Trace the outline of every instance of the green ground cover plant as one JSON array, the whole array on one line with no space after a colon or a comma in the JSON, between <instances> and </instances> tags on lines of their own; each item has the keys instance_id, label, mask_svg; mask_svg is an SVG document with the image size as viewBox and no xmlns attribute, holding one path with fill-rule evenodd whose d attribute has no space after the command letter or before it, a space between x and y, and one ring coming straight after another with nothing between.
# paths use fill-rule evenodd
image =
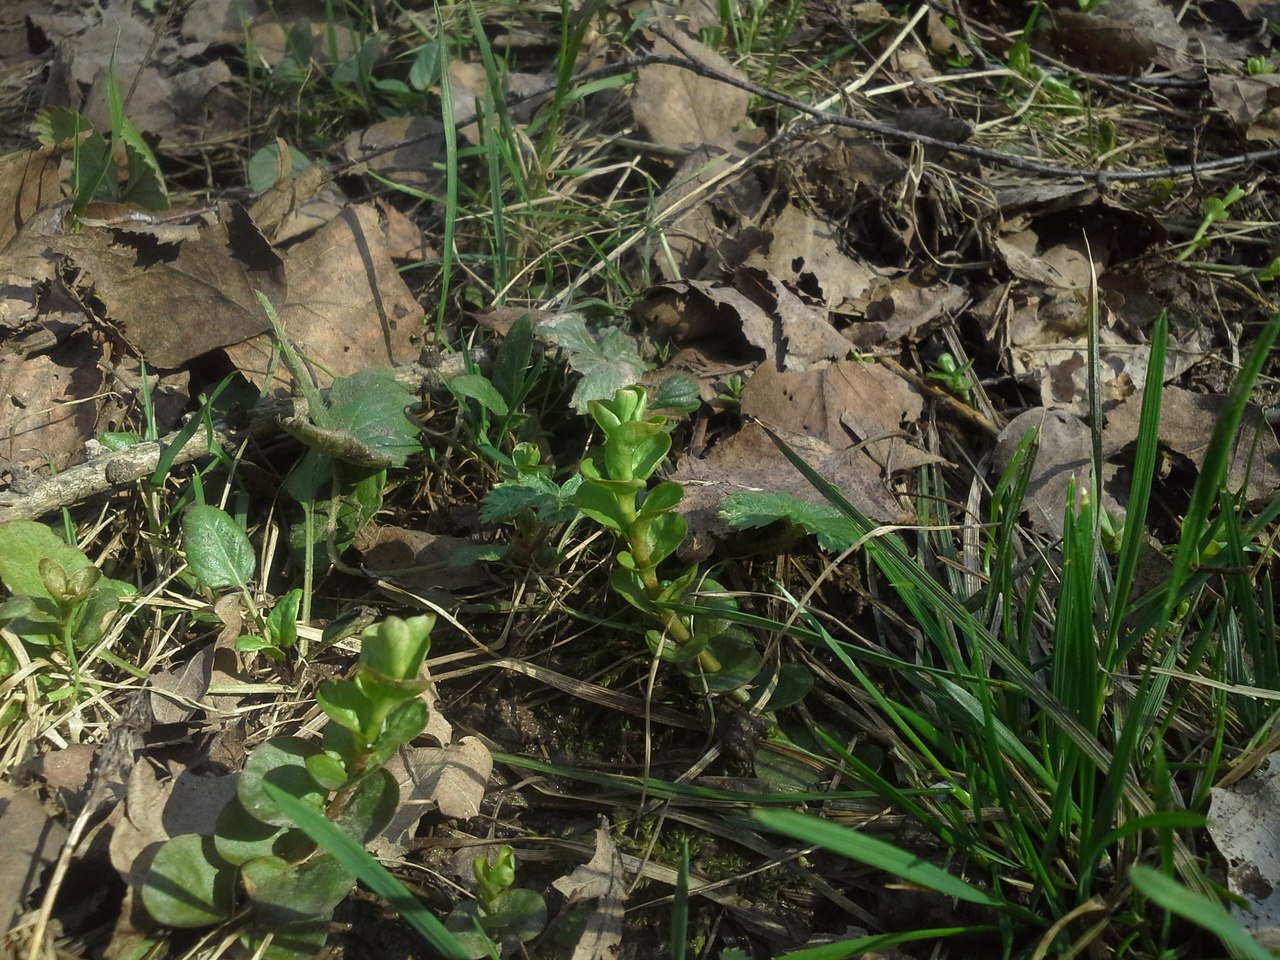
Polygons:
<instances>
[{"instance_id":1,"label":"green ground cover plant","mask_svg":"<svg viewBox=\"0 0 1280 960\"><path fill-rule=\"evenodd\" d=\"M206 765L239 780L212 833L171 835L134 862L135 915L78 927L70 902L91 885L61 863L34 925L19 910L12 941L36 955L160 958L362 956L374 950L453 958L593 956L805 960L868 956L1188 958L1269 956L1241 922L1231 869L1206 832L1212 791L1252 770L1275 748L1280 649L1274 588L1280 497L1248 495L1272 448L1251 403L1275 403L1274 230L1265 166L1215 167L1160 138L1188 118L1186 86L1147 86L1146 62L1099 79L1055 46L1067 17L1041 3L975 13L976 5L721 2L701 5L325 3L323 21L282 20L280 57L248 19L236 76L258 127L240 143L201 143L198 164L127 118L127 92L108 76L109 137L69 107L40 114L41 141L69 154L73 215L104 199L148 210L294 191L320 171L344 202L377 201L389 237L396 212L424 232L398 264L422 310L422 345L463 356L465 372L415 394L419 366L327 378L280 321L297 290L258 299L299 414L192 467L175 466L175 446L268 398L279 383L227 372L225 355L191 365L204 395L146 478L67 509L59 529L28 520L0 523L0 758L50 810L71 795L40 762L57 747L103 745L75 837L101 825L98 794L133 790L125 757L161 778ZM761 413L758 373L818 376L852 357L863 368L914 371L925 412L877 435L832 391L802 412L857 439L820 463ZM744 93L743 116L700 146L635 119L646 62L670 35L708 45L664 103L703 117L693 80L729 76L713 100ZM672 479L681 457L714 459L754 416L806 496L775 475L732 475L695 560L686 510L696 483ZM434 695L441 717L491 750L498 770L466 816L423 803L408 757L447 746L425 731ZM986 433L1065 390L1058 412L1088 436L1040 526L1039 470L1056 455L1050 425L1022 432L999 471ZM878 460L873 485L902 508L898 520L874 519L832 470L891 440L921 454L906 469ZM410 172L350 143L377 121L439 120ZM1161 423L1177 391L1222 394L1193 457ZM113 453L159 439L149 366L141 366L141 424L96 431ZM850 339L817 360L799 358L808 313ZM1103 449L1106 417L1130 400L1141 425L1120 454ZM1039 369L1010 340L1028 328L1064 351L1068 360ZM185 708L149 730L122 707L126 695ZM439 538L470 580L439 579L418 538ZM158 231L127 253L139 272L177 243ZM642 326L638 307L656 289L686 313ZM1266 53L1233 59L1232 84L1270 75ZM1221 154L1224 104L1193 120ZM369 543L384 532L409 560L376 564ZM172 692L188 664L203 663L204 688ZM385 832L409 802L424 811L408 830ZM75 854L105 860L107 829ZM808 219L808 234L784 235L781 215ZM898 323L903 331L865 348L859 338ZM1106 179L1140 167L1158 182ZM92 336L122 350L109 321ZM932 136L963 117L965 136ZM932 140L893 139L918 124ZM817 120L798 105L845 111Z\"/></svg>"}]
</instances>

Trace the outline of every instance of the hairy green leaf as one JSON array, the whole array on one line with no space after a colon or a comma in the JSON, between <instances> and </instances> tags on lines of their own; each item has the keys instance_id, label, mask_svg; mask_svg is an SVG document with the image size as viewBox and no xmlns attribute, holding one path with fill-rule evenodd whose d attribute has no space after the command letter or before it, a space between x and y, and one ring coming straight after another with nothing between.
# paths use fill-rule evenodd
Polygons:
<instances>
[{"instance_id":1,"label":"hairy green leaf","mask_svg":"<svg viewBox=\"0 0 1280 960\"><path fill-rule=\"evenodd\" d=\"M211 505L197 505L190 508L182 517L182 528L187 559L192 572L201 583L210 588L242 587L246 586L256 567L256 559L252 545L245 532L233 518L223 510Z\"/></svg>"}]
</instances>

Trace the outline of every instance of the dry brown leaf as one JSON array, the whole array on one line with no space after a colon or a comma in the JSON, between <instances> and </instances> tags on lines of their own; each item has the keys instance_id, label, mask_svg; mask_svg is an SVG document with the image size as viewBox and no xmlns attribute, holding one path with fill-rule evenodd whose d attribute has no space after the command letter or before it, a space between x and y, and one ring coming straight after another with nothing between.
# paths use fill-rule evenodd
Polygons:
<instances>
[{"instance_id":1,"label":"dry brown leaf","mask_svg":"<svg viewBox=\"0 0 1280 960\"><path fill-rule=\"evenodd\" d=\"M736 492L780 491L814 503L827 502L786 459L759 425L751 422L738 433L717 445L705 459L683 458L670 478L685 485L686 495L678 508L689 524L689 537L681 551L682 560L698 559L709 555L716 541L730 531L718 514L725 497ZM876 521L895 523L909 522L910 514L902 508L881 480L882 469L863 451L837 448L808 435L778 428L775 432L862 511Z\"/></svg>"},{"instance_id":2,"label":"dry brown leaf","mask_svg":"<svg viewBox=\"0 0 1280 960\"><path fill-rule=\"evenodd\" d=\"M598 905L588 918L583 931L571 954L571 960L615 960L621 951L623 922L628 885L622 859L612 838L608 821L604 820L596 832L596 849L590 861L577 867L569 874L553 881L552 886L565 897L570 907L587 900L599 899Z\"/></svg>"},{"instance_id":3,"label":"dry brown leaf","mask_svg":"<svg viewBox=\"0 0 1280 960\"><path fill-rule=\"evenodd\" d=\"M1209 834L1226 863L1229 890L1246 905L1232 904L1231 911L1268 950L1280 947L1280 755L1271 753L1258 771L1229 788L1212 787L1207 826Z\"/></svg>"},{"instance_id":4,"label":"dry brown leaf","mask_svg":"<svg viewBox=\"0 0 1280 960\"><path fill-rule=\"evenodd\" d=\"M50 238L50 246L86 273L94 294L101 300L111 321L121 327L126 341L155 367L174 368L208 351L246 339L270 327L254 293L262 290L276 303L283 299L285 274L280 259L259 232L246 212L236 204L223 204L216 222L200 222L198 239L170 244L147 233L109 228L87 228L78 234Z\"/></svg>"},{"instance_id":5,"label":"dry brown leaf","mask_svg":"<svg viewBox=\"0 0 1280 960\"><path fill-rule=\"evenodd\" d=\"M492 771L492 756L482 742L474 737L465 737L456 743L441 747L402 747L386 766L401 787L401 806L382 836L371 845L376 855L385 856L403 854L402 840L424 814L435 809L445 816L456 819L468 819L478 814Z\"/></svg>"},{"instance_id":6,"label":"dry brown leaf","mask_svg":"<svg viewBox=\"0 0 1280 960\"><path fill-rule=\"evenodd\" d=\"M288 294L278 312L287 333L301 354L322 370L340 378L370 367L391 367L409 363L419 355L415 339L421 332L422 311L386 251L386 241L371 203L349 207L317 233L289 251L284 265ZM249 379L261 386L272 361L273 340L265 334L228 347L226 353ZM275 385L286 390L291 382L286 370L276 369ZM322 385L328 385L330 378L321 374Z\"/></svg>"},{"instance_id":7,"label":"dry brown leaf","mask_svg":"<svg viewBox=\"0 0 1280 960\"><path fill-rule=\"evenodd\" d=\"M1038 430L1038 451L1030 476L1023 506L1032 526L1043 534L1058 537L1062 535L1069 483L1074 480L1078 504L1080 495L1090 487L1092 473L1092 434L1087 424L1079 418L1065 411L1050 409L1031 409L1018 416L1002 430L993 453L993 473L998 477L1004 472L1027 430ZM1123 516L1123 509L1104 488L1103 504L1114 516Z\"/></svg>"},{"instance_id":8,"label":"dry brown leaf","mask_svg":"<svg viewBox=\"0 0 1280 960\"><path fill-rule=\"evenodd\" d=\"M484 64L451 60L448 65L449 81L454 116L460 120L480 113L483 106L492 111L493 98ZM506 73L501 78L503 95L526 96L546 86L548 80L537 75L522 73ZM511 107L512 116L518 123L527 123L538 106L545 100L544 96L520 101ZM477 146L481 141L478 123L469 123L458 130L469 143Z\"/></svg>"},{"instance_id":9,"label":"dry brown leaf","mask_svg":"<svg viewBox=\"0 0 1280 960\"><path fill-rule=\"evenodd\" d=\"M288 177L276 184L259 198L250 209L250 216L263 235L273 244L283 244L316 230L339 215L346 204L345 194L332 182L332 174L320 165L310 165L298 177Z\"/></svg>"},{"instance_id":10,"label":"dry brown leaf","mask_svg":"<svg viewBox=\"0 0 1280 960\"><path fill-rule=\"evenodd\" d=\"M67 831L58 822L47 815L38 799L31 791L18 789L10 783L0 782L0 834L5 840L0 846L0 929L9 930L11 921L26 900L42 882L46 869L56 861L67 836Z\"/></svg>"},{"instance_id":11,"label":"dry brown leaf","mask_svg":"<svg viewBox=\"0 0 1280 960\"><path fill-rule=\"evenodd\" d=\"M170 669L153 674L149 683L154 692L150 696L152 714L157 723L178 723L189 719L202 708L197 705L204 697L209 689L214 649L212 644L201 648L187 661Z\"/></svg>"},{"instance_id":12,"label":"dry brown leaf","mask_svg":"<svg viewBox=\"0 0 1280 960\"><path fill-rule=\"evenodd\" d=\"M1160 422L1158 435L1161 448L1191 460L1198 471L1203 465L1204 458L1218 418L1226 405L1227 398L1220 395L1194 393L1174 386L1165 386L1162 393ZM1271 496L1280 486L1280 447L1273 431L1258 408L1250 406L1246 411L1227 469L1226 485L1233 493L1244 488L1247 501L1258 501ZM1144 391L1139 391L1108 413L1104 428L1104 456L1111 460L1122 450L1135 443L1141 426L1141 408Z\"/></svg>"},{"instance_id":13,"label":"dry brown leaf","mask_svg":"<svg viewBox=\"0 0 1280 960\"><path fill-rule=\"evenodd\" d=\"M764 242L765 236L752 226L763 202L762 186L756 175L734 170L735 166L765 139L763 130L728 135L724 141L700 146L685 158L655 203L655 209L661 211L674 210L688 199L691 205L664 228L665 245L663 251L654 257L658 271L666 280L689 279L714 279L737 267L753 248ZM727 177L727 182L703 189L719 177Z\"/></svg>"},{"instance_id":14,"label":"dry brown leaf","mask_svg":"<svg viewBox=\"0 0 1280 960\"><path fill-rule=\"evenodd\" d=\"M0 471L12 471L16 463L32 470L48 467L59 470L82 459L85 441L94 436L99 423L97 398L102 394L104 351L93 335L86 331L73 335L53 352L24 356L0 349L0 397L6 398L0 406Z\"/></svg>"},{"instance_id":15,"label":"dry brown leaf","mask_svg":"<svg viewBox=\"0 0 1280 960\"><path fill-rule=\"evenodd\" d=\"M887 344L896 344L904 338L919 339L928 324L954 314L962 309L969 297L963 288L943 281L923 282L915 276L908 274L877 284L867 296L863 310L865 319L852 325L846 332L849 340L861 350L868 351Z\"/></svg>"},{"instance_id":16,"label":"dry brown leaf","mask_svg":"<svg viewBox=\"0 0 1280 960\"><path fill-rule=\"evenodd\" d=\"M696 148L704 144L719 144L746 118L749 96L745 91L681 68L659 64L640 67L631 103L634 119L653 141L663 146ZM740 79L746 80L745 75L717 53L700 42L672 31L671 36L679 46L662 37L655 39L654 52L671 56L683 56Z\"/></svg>"},{"instance_id":17,"label":"dry brown leaf","mask_svg":"<svg viewBox=\"0 0 1280 960\"><path fill-rule=\"evenodd\" d=\"M53 147L43 147L35 150L20 151L0 157L0 251L4 251L20 230L40 209L53 206L63 199L63 185Z\"/></svg>"},{"instance_id":18,"label":"dry brown leaf","mask_svg":"<svg viewBox=\"0 0 1280 960\"><path fill-rule=\"evenodd\" d=\"M915 388L883 367L856 361L841 361L819 369L797 372L780 372L763 363L747 381L741 399L742 413L793 432L807 434L839 451L857 445L888 474L942 460L911 445L905 431L918 421L924 402Z\"/></svg>"},{"instance_id":19,"label":"dry brown leaf","mask_svg":"<svg viewBox=\"0 0 1280 960\"><path fill-rule=\"evenodd\" d=\"M387 580L420 596L436 600L451 599L451 592L475 586L485 581L485 574L474 561L456 562L460 549L470 546L470 541L450 536L433 534L420 530L389 525L370 525L361 529L352 545L361 553L361 567L370 577Z\"/></svg>"},{"instance_id":20,"label":"dry brown leaf","mask_svg":"<svg viewBox=\"0 0 1280 960\"><path fill-rule=\"evenodd\" d=\"M791 286L825 305L830 312L848 312L881 277L881 273L867 263L851 258L840 250L841 227L817 218L789 203L764 230L771 236L766 252L753 254L747 264L760 267Z\"/></svg>"},{"instance_id":21,"label":"dry brown leaf","mask_svg":"<svg viewBox=\"0 0 1280 960\"><path fill-rule=\"evenodd\" d=\"M348 137L342 147L347 158L389 179L430 192L438 192L443 186L445 177L440 166L445 160L443 125L437 120L424 114L408 117L399 117L378 122Z\"/></svg>"}]
</instances>

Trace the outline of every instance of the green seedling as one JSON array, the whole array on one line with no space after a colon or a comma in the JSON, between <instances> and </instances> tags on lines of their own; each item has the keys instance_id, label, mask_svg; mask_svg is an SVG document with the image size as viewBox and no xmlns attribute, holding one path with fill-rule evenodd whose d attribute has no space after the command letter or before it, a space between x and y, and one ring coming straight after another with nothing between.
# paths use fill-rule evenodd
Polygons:
<instances>
[{"instance_id":1,"label":"green seedling","mask_svg":"<svg viewBox=\"0 0 1280 960\"><path fill-rule=\"evenodd\" d=\"M461 943L472 960L497 955L495 949L504 955L519 949L519 945L531 941L541 933L547 922L547 908L544 898L535 891L515 886L516 866L514 849L507 845L502 845L492 863L484 855L474 858L473 865L476 882L476 900L465 904L452 911L445 921L445 925Z\"/></svg>"},{"instance_id":2,"label":"green seedling","mask_svg":"<svg viewBox=\"0 0 1280 960\"><path fill-rule=\"evenodd\" d=\"M135 204L146 209L160 211L169 209L169 199L157 159L137 128L124 114L122 93L114 70L110 69L107 76L107 99L112 128L110 142L105 139L82 114L70 108L58 107L43 108L37 116L36 125L41 143L70 151L72 158L72 215L78 218L83 215L92 201L101 200Z\"/></svg>"},{"instance_id":3,"label":"green seedling","mask_svg":"<svg viewBox=\"0 0 1280 960\"><path fill-rule=\"evenodd\" d=\"M0 524L0 578L11 595L0 604L0 626L16 637L16 644L0 644L0 679L7 678L19 668L18 649L28 660L46 663L47 668L36 675L36 688L49 702L72 696L79 700L82 681L81 656L101 640L118 613L121 599L137 593L133 585L108 578L77 548L66 543L48 527L35 521L18 520ZM0 727L14 721L21 712L20 700L16 696L0 708ZM137 670L107 650L99 648L97 656L134 674Z\"/></svg>"},{"instance_id":4,"label":"green seedling","mask_svg":"<svg viewBox=\"0 0 1280 960\"><path fill-rule=\"evenodd\" d=\"M273 797L273 788L320 814L346 836L362 846L378 836L390 822L401 801L397 779L384 767L399 747L422 733L429 715L422 695L429 683L419 675L429 647L434 616L419 616L408 619L390 618L363 631L361 652L351 679L323 681L317 691L317 702L328 719L319 742L288 736L271 738L253 750L237 783L236 794L221 811L213 835L185 834L164 842L141 881L141 902L159 924L176 928L206 928L247 912L243 936L251 950L271 934L270 955L284 959L314 955L324 946L333 909L352 891L357 875L344 859L316 846Z\"/></svg>"},{"instance_id":5,"label":"green seedling","mask_svg":"<svg viewBox=\"0 0 1280 960\"><path fill-rule=\"evenodd\" d=\"M1207 235L1214 224L1226 218L1232 205L1246 196L1247 192L1238 185L1234 185L1223 197L1209 197L1204 202L1202 210L1203 218L1195 233L1175 259L1179 262L1185 261L1195 252L1208 246L1210 239Z\"/></svg>"},{"instance_id":6,"label":"green seedling","mask_svg":"<svg viewBox=\"0 0 1280 960\"><path fill-rule=\"evenodd\" d=\"M939 381L946 389L968 405L972 405L973 395L970 373L973 363L969 361L962 365L958 365L953 355L945 351L937 360L936 369L928 374L929 378Z\"/></svg>"},{"instance_id":7,"label":"green seedling","mask_svg":"<svg viewBox=\"0 0 1280 960\"><path fill-rule=\"evenodd\" d=\"M642 386L619 389L611 401L592 401L588 408L604 435L604 444L579 464L582 481L575 498L581 512L617 534L622 542L610 580L614 591L658 625L645 633L651 651L695 677L705 691L729 694L741 704L753 700L746 688L755 681L774 688L768 705L773 711L789 704L782 694L749 635L732 621L738 605L722 586L692 564L670 580L659 575L659 566L674 555L687 534L687 523L676 510L685 492L680 484L665 480L649 488L649 482L665 461L671 445L665 417L647 415L648 396ZM800 686L795 700L808 689Z\"/></svg>"},{"instance_id":8,"label":"green seedling","mask_svg":"<svg viewBox=\"0 0 1280 960\"><path fill-rule=\"evenodd\" d=\"M369 368L334 381L327 398L322 397L301 357L293 347L271 302L260 292L257 296L273 327L282 358L306 402L306 415L282 419L281 426L309 449L284 481L284 490L300 505L303 516L289 527L289 542L305 569L300 618L308 623L316 565L327 570L381 508L388 467L403 467L410 456L422 450L417 424L405 413L415 399L388 369Z\"/></svg>"}]
</instances>

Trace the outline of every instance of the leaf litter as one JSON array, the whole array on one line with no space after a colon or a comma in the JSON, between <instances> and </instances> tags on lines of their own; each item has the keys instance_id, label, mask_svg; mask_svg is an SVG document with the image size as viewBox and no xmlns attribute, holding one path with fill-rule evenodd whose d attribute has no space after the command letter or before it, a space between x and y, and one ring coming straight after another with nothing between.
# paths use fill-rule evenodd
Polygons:
<instances>
[{"instance_id":1,"label":"leaf litter","mask_svg":"<svg viewBox=\"0 0 1280 960\"><path fill-rule=\"evenodd\" d=\"M1024 130L993 106L970 110L940 64L972 55L972 29L998 50L1020 26L991 10L992 24L959 24L931 10L907 42L887 41L901 23L883 4L854 4L838 22L814 4L794 25L796 41L833 29L892 27L869 49L881 54L875 97L862 95L874 72L836 79L851 117L877 130L813 125L778 139L747 91L716 78L752 76L706 43L721 21L709 4L687 3L629 24L653 52L694 61L697 72L655 62L639 67L626 99L601 102L600 117L628 115L647 152L618 166L644 170L648 211L661 218L617 265L626 275L641 335L615 318L605 326L540 294L477 319L499 333L528 312L546 356L562 355L571 374L568 402L580 411L620 386L680 370L694 372L702 400L701 437L674 467L691 533L681 555L711 556L730 532L723 503L732 492L789 494L810 505L815 528L828 505L781 457L756 419L784 438L858 507L880 523L911 524L912 480L924 469L954 473L981 443L919 384L962 344L975 359L973 371L1010 421L990 454L994 480L1029 426L1040 434L1026 505L1031 526L1053 543L1069 482L1087 486L1094 442L1087 422L1089 287L1099 283L1105 507L1122 517L1125 470L1136 436L1153 319L1163 305L1175 320L1158 441L1174 476L1198 470L1236 351L1265 298L1266 244L1231 248L1242 289L1170 272L1166 244L1202 211L1167 191L1062 182L979 168L959 146L1025 154ZM0 305L1 466L17 489L29 472L59 471L89 454L99 435L136 420L145 389L137 358L169 378L215 361L261 390L294 393L253 292L266 292L320 387L373 367L406 367L419 358L438 281L400 272L396 262L437 259L440 211L404 208L351 182L371 171L427 194L443 194L444 127L431 115L385 108L339 137L342 179L317 159L295 172L286 141L278 138L275 174L255 202L189 202L172 212L91 206L71 231L54 148L20 149L0 159L0 252L6 272ZM179 31L143 13L31 14L29 26L52 44L48 103L82 111L100 132L111 130L105 72L116 63L134 124L171 156L217 156L207 141L235 131L245 116L227 50L248 41L267 68L338 69L393 38L277 14L248 0L198 0L183 11ZM1096 13L1060 12L1042 38L1066 63L1137 75L1154 65L1186 75L1206 65L1218 136L1274 142L1273 73L1243 74L1238 65L1265 52L1257 37L1174 16L1150 0L1113 0ZM461 824L491 810L492 757L479 736L454 737L445 724L426 742L403 747L395 769L406 805L374 849L399 858L444 818ZM126 801L109 819L111 860L123 876L136 875L143 852L169 835L206 830L200 802L235 784L235 766L198 773L200 758L149 752L131 771ZM382 522L353 543L369 571L444 604L483 586L474 566L453 562L475 546L479 529L431 479L427 491L459 517L447 533ZM159 723L251 731L254 711L209 691L255 679L232 647L247 614L235 596L220 605L218 639L152 673L150 700ZM614 956L625 895L622 860L606 828L597 828L593 860L552 885L568 900L600 898L575 956ZM1258 502L1280 489L1280 452L1266 416L1251 408L1226 483ZM7 785L0 826L19 838L12 875L49 862L59 821ZM1129 119L1106 107L1120 164L1136 168L1151 159L1138 141L1186 105L1145 86ZM65 741L61 752L41 743L46 796L73 815L78 747ZM493 103L481 63L455 60L447 67L457 117ZM1080 143L1106 132L1060 110L1061 130L1039 129L1036 147L1061 151L1060 166L1080 166ZM557 32L538 22L499 35L506 49L537 51ZM518 100L555 74L541 64L501 79ZM0 911L31 909L37 885L0 888ZM525 98L510 113L522 135L542 106ZM243 463L254 484L280 486L268 465ZM1227 852L1232 883L1246 893L1234 864L1263 854ZM192 388L185 379L163 381L180 406ZM400 406L360 420L362 430L404 413ZM1206 171L1204 190L1225 192L1230 180ZM905 148L892 131L941 141ZM1260 221L1264 190L1251 183L1250 208ZM464 142L484 146L478 124L460 129ZM1244 22L1263 23L1253 5L1234 4ZM74 774L55 774L60 752ZM647 339L675 348L655 355Z\"/></svg>"}]
</instances>

